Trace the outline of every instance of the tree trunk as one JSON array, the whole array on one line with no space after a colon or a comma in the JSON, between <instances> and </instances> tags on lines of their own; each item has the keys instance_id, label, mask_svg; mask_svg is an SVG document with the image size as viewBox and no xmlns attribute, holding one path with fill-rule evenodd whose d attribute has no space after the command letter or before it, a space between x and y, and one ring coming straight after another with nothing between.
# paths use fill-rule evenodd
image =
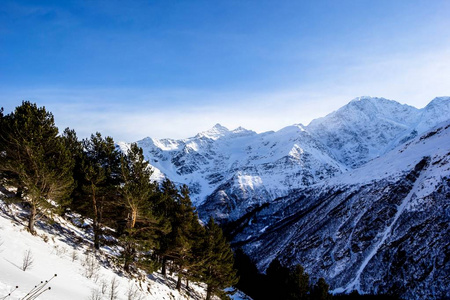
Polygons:
<instances>
[{"instance_id":1,"label":"tree trunk","mask_svg":"<svg viewBox=\"0 0 450 300\"><path fill-rule=\"evenodd\" d=\"M94 242L94 248L97 250L101 249L100 248L100 227L97 221L95 219L93 223Z\"/></svg>"},{"instance_id":2,"label":"tree trunk","mask_svg":"<svg viewBox=\"0 0 450 300\"><path fill-rule=\"evenodd\" d=\"M30 214L29 217L28 228L31 234L36 235L35 229L34 228L36 216L37 211L36 206L37 205L31 204Z\"/></svg>"},{"instance_id":3,"label":"tree trunk","mask_svg":"<svg viewBox=\"0 0 450 300\"><path fill-rule=\"evenodd\" d=\"M209 284L207 288L206 300L210 300L211 298L212 292L212 288Z\"/></svg>"},{"instance_id":4,"label":"tree trunk","mask_svg":"<svg viewBox=\"0 0 450 300\"><path fill-rule=\"evenodd\" d=\"M190 279L186 278L186 289L189 289L189 280Z\"/></svg>"},{"instance_id":5,"label":"tree trunk","mask_svg":"<svg viewBox=\"0 0 450 300\"><path fill-rule=\"evenodd\" d=\"M180 272L178 275L177 286L176 284L176 288L179 292L181 290L182 278L182 276Z\"/></svg>"},{"instance_id":6,"label":"tree trunk","mask_svg":"<svg viewBox=\"0 0 450 300\"><path fill-rule=\"evenodd\" d=\"M126 241L126 245L125 245L123 254L124 258L124 270L125 272L129 272L130 268L130 252L129 245Z\"/></svg>"},{"instance_id":7,"label":"tree trunk","mask_svg":"<svg viewBox=\"0 0 450 300\"><path fill-rule=\"evenodd\" d=\"M17 189L15 196L16 198L21 199L22 197L23 192L23 188L19 186Z\"/></svg>"},{"instance_id":8,"label":"tree trunk","mask_svg":"<svg viewBox=\"0 0 450 300\"><path fill-rule=\"evenodd\" d=\"M166 263L167 261L166 257L163 257L162 262L162 268L161 272L164 277L166 277Z\"/></svg>"},{"instance_id":9,"label":"tree trunk","mask_svg":"<svg viewBox=\"0 0 450 300\"><path fill-rule=\"evenodd\" d=\"M129 229L133 229L135 226L136 221L137 217L137 209L132 209L131 216L130 224L129 225Z\"/></svg>"},{"instance_id":10,"label":"tree trunk","mask_svg":"<svg viewBox=\"0 0 450 300\"><path fill-rule=\"evenodd\" d=\"M134 243L126 240L125 243L124 247L124 251L122 253L124 260L124 271L129 272L130 270L130 266L133 264L135 256L136 251L135 250Z\"/></svg>"},{"instance_id":11,"label":"tree trunk","mask_svg":"<svg viewBox=\"0 0 450 300\"><path fill-rule=\"evenodd\" d=\"M100 248L100 231L99 216L98 218L99 213L97 205L96 193L96 189L95 185L91 182L92 199L93 211L93 224L94 244L94 248L97 250L101 249Z\"/></svg>"}]
</instances>

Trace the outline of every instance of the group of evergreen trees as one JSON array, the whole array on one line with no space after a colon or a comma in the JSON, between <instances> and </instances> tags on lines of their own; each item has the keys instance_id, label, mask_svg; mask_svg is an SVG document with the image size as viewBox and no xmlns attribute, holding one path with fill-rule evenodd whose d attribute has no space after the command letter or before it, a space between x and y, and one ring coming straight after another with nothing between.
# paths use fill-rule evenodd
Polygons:
<instances>
[{"instance_id":1,"label":"group of evergreen trees","mask_svg":"<svg viewBox=\"0 0 450 300\"><path fill-rule=\"evenodd\" d=\"M255 300L270 300L274 299L287 300L329 300L333 299L346 300L400 300L400 298L394 294L365 294L361 295L356 291L346 294L331 295L329 292L329 287L324 278L319 278L315 283L310 280L309 276L300 264L290 267L283 266L277 258L272 261L267 269L265 274L260 273L251 258L244 253L240 248L235 251L235 267L239 278L239 282L235 286Z\"/></svg>"},{"instance_id":2,"label":"group of evergreen trees","mask_svg":"<svg viewBox=\"0 0 450 300\"><path fill-rule=\"evenodd\" d=\"M310 285L309 275L304 271L303 267L299 265L289 268L282 265L277 258L273 260L264 274L259 273L253 261L239 248L235 253L235 267L238 271L239 281L236 286L250 296L257 300L262 299L305 300L331 300L332 298L328 291L329 287L323 278L319 279L316 284Z\"/></svg>"},{"instance_id":3,"label":"group of evergreen trees","mask_svg":"<svg viewBox=\"0 0 450 300\"><path fill-rule=\"evenodd\" d=\"M189 190L185 185L179 188L167 178L160 185L150 181L151 170L144 158L142 149L135 144L131 145L126 154L119 150L111 137L104 137L99 133L94 134L88 139L78 140L75 130L66 129L61 135L55 125L53 115L43 107L25 101L7 116L0 108L0 186L17 187L14 199L25 204L29 211L27 229L35 235L35 222L41 217L51 219L53 214L64 215L68 210L72 210L92 220L93 245L96 250L102 246L105 227L116 229L111 234L115 235L122 250L118 260L126 273L139 269L152 272L159 268L164 275L169 271L178 274L177 290L181 288L182 280L203 282L207 284L207 300L213 295L224 296L223 289L234 285L255 299L315 299L326 300L331 299L326 282L321 277L315 285L310 285L309 276L299 264L291 269L283 266L275 259L264 274L259 273L251 259L241 251L236 251L235 257L220 228L211 217L207 225L201 225L196 212L189 197ZM356 294L338 296L339 299L366 299Z\"/></svg>"},{"instance_id":4,"label":"group of evergreen trees","mask_svg":"<svg viewBox=\"0 0 450 300\"><path fill-rule=\"evenodd\" d=\"M63 215L68 210L73 210L92 220L93 246L98 249L102 246L105 226L112 227L122 250L119 260L126 272L133 272L138 268L152 272L160 267L164 276L168 270L177 274L178 278L177 289L181 289L182 279L207 283L207 300L213 295L223 295L223 289L235 284L237 280L236 272L233 268L233 254L219 226L211 218L207 224L202 226L189 197L189 189L185 186L178 188L168 178L160 185L150 181L151 170L143 155L142 149L133 143L125 155L119 150L111 137L104 137L99 133L93 134L90 138L79 141L74 130L67 129L60 135L55 125L53 115L43 107L25 101L10 114L5 114L0 109L0 184L18 188L15 199L24 203L29 209L28 230L35 235L35 221L41 217L50 218L55 213Z\"/></svg>"}]
</instances>

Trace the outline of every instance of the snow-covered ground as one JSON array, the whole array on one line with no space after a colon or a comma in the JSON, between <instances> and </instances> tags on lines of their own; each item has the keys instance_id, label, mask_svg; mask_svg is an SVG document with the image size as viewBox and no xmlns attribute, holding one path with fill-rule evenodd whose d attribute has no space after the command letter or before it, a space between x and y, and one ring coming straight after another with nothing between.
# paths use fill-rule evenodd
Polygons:
<instances>
[{"instance_id":1,"label":"snow-covered ground","mask_svg":"<svg viewBox=\"0 0 450 300\"><path fill-rule=\"evenodd\" d=\"M0 199L0 299L10 300L21 299L75 300L128 299L138 300L149 299L204 299L204 288L191 283L188 291L184 287L180 293L175 289L176 277L163 278L158 272L143 278L139 281L128 277L121 273L119 269L106 262L106 257L114 254L114 250L107 247L101 249L100 263L95 257L87 239L89 234L82 229L63 219L58 219L56 224L51 225L40 223L37 229L38 236L31 235L25 228L25 221L18 216L24 212L15 205L7 205ZM43 294L37 298L26 298L27 294L46 280L50 281L39 291ZM23 271L24 257L30 252L32 262L27 269ZM237 294L234 299L243 299L244 295ZM10 292L12 296L6 297ZM112 292L116 297L111 297Z\"/></svg>"}]
</instances>

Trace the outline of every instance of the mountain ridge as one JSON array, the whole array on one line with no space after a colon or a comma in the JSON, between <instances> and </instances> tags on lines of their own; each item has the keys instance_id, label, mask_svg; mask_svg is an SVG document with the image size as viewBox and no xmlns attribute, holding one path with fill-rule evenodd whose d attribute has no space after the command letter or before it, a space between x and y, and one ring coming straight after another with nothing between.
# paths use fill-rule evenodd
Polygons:
<instances>
[{"instance_id":1,"label":"mountain ridge","mask_svg":"<svg viewBox=\"0 0 450 300\"><path fill-rule=\"evenodd\" d=\"M312 276L325 278L335 293L350 292L355 289L362 293L394 293L406 299L441 299L449 297L448 273L450 269L448 257L450 228L448 214L450 207L450 121L446 121L420 136L359 168L306 188L294 191L284 198L273 201L234 225L233 244L242 248L257 262L260 269L264 270L275 257L287 265L301 264Z\"/></svg>"},{"instance_id":2,"label":"mountain ridge","mask_svg":"<svg viewBox=\"0 0 450 300\"><path fill-rule=\"evenodd\" d=\"M145 139L138 142L156 172L180 184L187 184L192 192L191 196L201 218L206 220L210 215L222 222L235 247L240 247L255 260L260 270L264 270L273 259L277 258L285 265L301 264L307 272L317 277L324 277L334 292L350 292L395 294L408 299L437 299L450 297L448 279L450 268L449 217L450 201L450 97L437 97L421 109L382 98L358 97L343 107L307 125L295 124L278 130L258 134L245 129L229 130L219 124L205 134L182 140L165 140L163 147L158 146L158 140Z\"/></svg>"},{"instance_id":3,"label":"mountain ridge","mask_svg":"<svg viewBox=\"0 0 450 300\"><path fill-rule=\"evenodd\" d=\"M346 105L324 117L311 121L307 126L296 124L274 131L259 133L239 127L231 130L219 124L190 138L178 140L146 138L137 142L143 149L146 157L155 170L153 179L160 180L165 176L179 184L186 184L191 188L193 202L199 209L201 216L207 218L211 213L219 220L237 219L253 207L286 195L293 189L304 187L356 168L402 144L435 125L450 113L450 97L437 97L421 110L389 99L364 96L353 99ZM118 143L122 149L126 149L126 143Z\"/></svg>"}]
</instances>

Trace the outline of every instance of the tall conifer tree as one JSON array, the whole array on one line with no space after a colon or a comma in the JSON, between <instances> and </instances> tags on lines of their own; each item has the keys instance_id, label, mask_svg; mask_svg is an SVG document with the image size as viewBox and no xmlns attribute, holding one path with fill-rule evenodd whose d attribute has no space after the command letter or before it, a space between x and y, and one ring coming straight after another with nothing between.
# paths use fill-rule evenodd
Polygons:
<instances>
[{"instance_id":1,"label":"tall conifer tree","mask_svg":"<svg viewBox=\"0 0 450 300\"><path fill-rule=\"evenodd\" d=\"M329 292L329 286L326 282L324 278L319 278L318 282L316 283L312 289L311 294L311 300L331 300L332 296Z\"/></svg>"},{"instance_id":2,"label":"tall conifer tree","mask_svg":"<svg viewBox=\"0 0 450 300\"><path fill-rule=\"evenodd\" d=\"M211 217L206 227L206 233L204 241L203 255L205 260L204 267L202 268L201 281L207 284L207 291L206 300L211 299L212 295L223 295L226 293L222 290L237 283L236 270L233 269L234 260L232 251L229 244L223 235L221 228L214 221L212 217Z\"/></svg>"},{"instance_id":3,"label":"tall conifer tree","mask_svg":"<svg viewBox=\"0 0 450 300\"><path fill-rule=\"evenodd\" d=\"M117 219L118 189L121 181L120 172L120 153L116 148L113 139L110 137L102 138L101 134L97 132L95 135L91 135L91 138L83 140L83 144L85 155L82 163L84 176L85 176L83 186L85 192L89 196L91 210L88 210L88 214L93 220L94 244L95 249L99 249L100 245L100 238L102 231L102 225L106 217L110 222L109 226L114 224L110 223L112 219Z\"/></svg>"},{"instance_id":4,"label":"tall conifer tree","mask_svg":"<svg viewBox=\"0 0 450 300\"><path fill-rule=\"evenodd\" d=\"M121 186L120 191L124 200L128 215L127 218L127 229L134 229L138 217L149 217L147 216L153 212L149 202L150 196L156 192L156 185L149 180L152 172L147 161L145 161L142 149L133 143L128 151L126 155L121 155L121 174L123 182Z\"/></svg>"},{"instance_id":5,"label":"tall conifer tree","mask_svg":"<svg viewBox=\"0 0 450 300\"><path fill-rule=\"evenodd\" d=\"M309 286L309 275L305 272L303 267L300 265L296 265L289 271L288 284L288 295L287 299L292 300L299 300L308 299L308 295L310 287Z\"/></svg>"},{"instance_id":6,"label":"tall conifer tree","mask_svg":"<svg viewBox=\"0 0 450 300\"><path fill-rule=\"evenodd\" d=\"M156 250L161 259L162 266L161 271L162 275L166 276L167 261L171 259L170 254L172 245L174 228L171 228L175 222L175 211L177 207L177 203L180 196L175 184L166 178L162 183L161 186L160 202L157 207L158 211L163 218L168 222L169 226L167 232L160 237L159 242L159 248Z\"/></svg>"},{"instance_id":7,"label":"tall conifer tree","mask_svg":"<svg viewBox=\"0 0 450 300\"><path fill-rule=\"evenodd\" d=\"M35 234L34 225L38 214L48 215L60 209L66 202L73 187L73 180L72 176L73 160L63 142L62 138L58 136L58 130L55 125L53 115L43 107L39 107L25 100L21 106L17 107L14 112L2 118L2 124L1 137L3 150L0 159L0 166L3 174L10 174L7 179L13 179L23 194L23 200L29 204L30 208L28 228L31 233Z\"/></svg>"},{"instance_id":8,"label":"tall conifer tree","mask_svg":"<svg viewBox=\"0 0 450 300\"><path fill-rule=\"evenodd\" d=\"M172 225L172 230L170 256L176 266L176 270L178 274L178 279L176 289L181 290L181 282L183 276L188 276L188 272L191 266L196 263L194 256L194 250L199 237L200 226L198 218L189 196L189 191L187 185L182 185L175 210L174 221Z\"/></svg>"},{"instance_id":9,"label":"tall conifer tree","mask_svg":"<svg viewBox=\"0 0 450 300\"><path fill-rule=\"evenodd\" d=\"M124 269L128 272L131 264L137 259L147 261L146 257L143 253L156 248L158 234L165 231L165 225L163 220L158 214L157 207L157 185L150 181L151 171L148 162L145 161L142 149L133 143L128 151L126 155L121 155L121 169L122 183L120 189L123 204L126 209L126 229L122 239L123 248L122 257L124 264Z\"/></svg>"}]
</instances>

